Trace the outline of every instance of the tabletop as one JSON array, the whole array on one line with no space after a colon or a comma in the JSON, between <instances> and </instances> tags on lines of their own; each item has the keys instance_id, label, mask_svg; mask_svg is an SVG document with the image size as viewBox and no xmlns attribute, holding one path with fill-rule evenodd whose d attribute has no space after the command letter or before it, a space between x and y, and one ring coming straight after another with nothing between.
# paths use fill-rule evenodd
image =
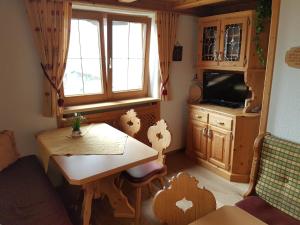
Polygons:
<instances>
[{"instance_id":1,"label":"tabletop","mask_svg":"<svg viewBox=\"0 0 300 225\"><path fill-rule=\"evenodd\" d=\"M51 157L69 183L75 185L83 185L100 179L111 175L116 174L135 166L154 160L158 158L158 152L152 148L133 138L129 136L125 143L124 150L124 154L110 155L105 154L101 155L73 155L69 156L61 155L56 155ZM103 126L107 126L108 132L111 135L118 135L123 132L118 130L107 124L102 124Z\"/></svg>"},{"instance_id":2,"label":"tabletop","mask_svg":"<svg viewBox=\"0 0 300 225\"><path fill-rule=\"evenodd\" d=\"M248 225L267 225L267 224L256 218L245 211L237 207L233 206L223 206L215 211L197 220L190 224L191 225L214 225L218 224L227 225L241 225L239 224Z\"/></svg>"}]
</instances>

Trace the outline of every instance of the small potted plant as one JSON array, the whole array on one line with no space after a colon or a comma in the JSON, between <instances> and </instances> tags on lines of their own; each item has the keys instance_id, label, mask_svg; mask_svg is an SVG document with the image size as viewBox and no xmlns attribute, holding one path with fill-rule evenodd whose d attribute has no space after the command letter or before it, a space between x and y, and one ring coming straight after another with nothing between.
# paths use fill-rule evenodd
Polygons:
<instances>
[{"instance_id":1,"label":"small potted plant","mask_svg":"<svg viewBox=\"0 0 300 225\"><path fill-rule=\"evenodd\" d=\"M82 133L80 127L81 129L81 123L85 118L79 113L75 113L72 121L72 137L80 137Z\"/></svg>"}]
</instances>

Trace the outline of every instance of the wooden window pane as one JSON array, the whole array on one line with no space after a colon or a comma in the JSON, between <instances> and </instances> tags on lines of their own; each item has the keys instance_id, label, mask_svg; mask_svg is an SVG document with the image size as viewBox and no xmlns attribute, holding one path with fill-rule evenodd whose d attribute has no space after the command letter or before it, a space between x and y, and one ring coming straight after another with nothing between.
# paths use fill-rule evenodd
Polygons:
<instances>
[{"instance_id":1,"label":"wooden window pane","mask_svg":"<svg viewBox=\"0 0 300 225\"><path fill-rule=\"evenodd\" d=\"M64 84L64 95L66 96L79 95L84 93L83 91L82 72L81 63L80 59L68 59L63 82Z\"/></svg>"},{"instance_id":2,"label":"wooden window pane","mask_svg":"<svg viewBox=\"0 0 300 225\"><path fill-rule=\"evenodd\" d=\"M133 22L117 21L113 21L112 24L112 92L116 93L117 92L134 91L143 89L144 77L145 41L146 37L146 27L143 23Z\"/></svg>"},{"instance_id":3,"label":"wooden window pane","mask_svg":"<svg viewBox=\"0 0 300 225\"><path fill-rule=\"evenodd\" d=\"M71 24L71 30L70 43L68 55L67 65L64 78L64 94L66 97L83 95L100 94L104 94L103 83L103 78L101 61L100 46L100 36L99 21L95 20L85 19L72 19Z\"/></svg>"}]
</instances>

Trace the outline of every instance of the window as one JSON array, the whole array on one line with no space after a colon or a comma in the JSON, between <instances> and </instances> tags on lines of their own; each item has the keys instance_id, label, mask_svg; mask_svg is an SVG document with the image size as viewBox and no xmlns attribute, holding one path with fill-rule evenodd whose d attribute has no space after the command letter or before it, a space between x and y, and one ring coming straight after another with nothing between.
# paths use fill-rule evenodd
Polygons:
<instances>
[{"instance_id":1,"label":"window","mask_svg":"<svg viewBox=\"0 0 300 225\"><path fill-rule=\"evenodd\" d=\"M78 11L73 11L73 17L71 23L71 28L69 49L66 68L63 83L64 96L66 105L75 105L89 103L94 103L109 100L125 99L143 97L147 96L148 74L148 66L150 29L150 19L146 17L127 16L112 14L103 14L98 12Z\"/></svg>"}]
</instances>

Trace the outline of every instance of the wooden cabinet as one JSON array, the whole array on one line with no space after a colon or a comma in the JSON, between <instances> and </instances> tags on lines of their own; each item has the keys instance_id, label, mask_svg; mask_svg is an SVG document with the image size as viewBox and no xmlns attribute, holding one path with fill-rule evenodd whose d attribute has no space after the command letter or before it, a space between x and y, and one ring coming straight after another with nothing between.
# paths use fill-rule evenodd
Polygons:
<instances>
[{"instance_id":1,"label":"wooden cabinet","mask_svg":"<svg viewBox=\"0 0 300 225\"><path fill-rule=\"evenodd\" d=\"M258 63L254 39L255 32L254 25L254 21L255 11L244 11L240 12L220 15L207 17L203 17L199 19L198 34L198 40L199 44L198 53L198 65L200 69L223 69L243 71L250 67L256 69L265 67ZM262 43L264 50L267 51L267 40L264 39Z\"/></svg>"},{"instance_id":2,"label":"wooden cabinet","mask_svg":"<svg viewBox=\"0 0 300 225\"><path fill-rule=\"evenodd\" d=\"M212 66L216 66L219 64L218 57L219 48L220 40L219 41L220 33L220 21L210 21L208 22L204 22L199 24L199 52L198 56L199 64L201 65Z\"/></svg>"},{"instance_id":3,"label":"wooden cabinet","mask_svg":"<svg viewBox=\"0 0 300 225\"><path fill-rule=\"evenodd\" d=\"M189 156L205 167L222 176L229 180L239 182L248 182L250 173L253 154L253 146L255 138L258 134L259 120L259 114L251 113L244 113L242 109L232 109L224 107L205 104L198 105L189 105L189 123L187 135L187 147L186 151Z\"/></svg>"},{"instance_id":4,"label":"wooden cabinet","mask_svg":"<svg viewBox=\"0 0 300 225\"><path fill-rule=\"evenodd\" d=\"M226 170L230 169L229 168L230 154L231 141L232 133L231 131L227 131L213 126L209 126L208 131L208 133L207 138L208 136L207 145L207 150L208 158L207 156L208 161L217 166Z\"/></svg>"},{"instance_id":5,"label":"wooden cabinet","mask_svg":"<svg viewBox=\"0 0 300 225\"><path fill-rule=\"evenodd\" d=\"M199 122L190 121L189 129L191 130L191 144L194 151L197 156L203 159L206 159L207 155L206 144L207 146L207 136L206 138L207 130L207 125L203 123Z\"/></svg>"}]
</instances>

